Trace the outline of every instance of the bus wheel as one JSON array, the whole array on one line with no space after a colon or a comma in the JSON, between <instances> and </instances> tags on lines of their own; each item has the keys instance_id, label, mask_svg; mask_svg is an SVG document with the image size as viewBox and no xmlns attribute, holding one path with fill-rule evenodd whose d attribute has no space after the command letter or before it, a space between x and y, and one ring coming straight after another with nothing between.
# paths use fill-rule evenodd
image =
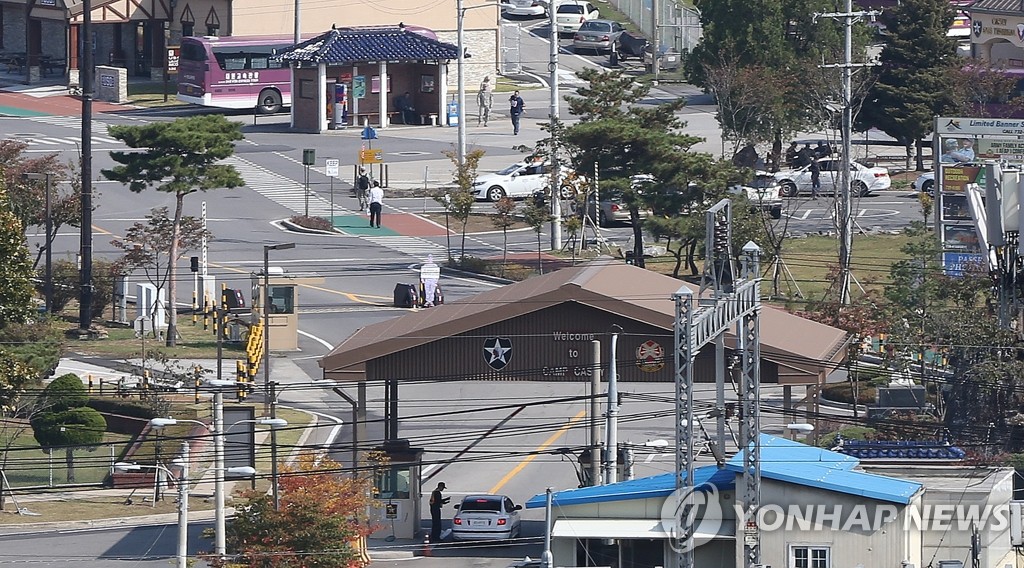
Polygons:
<instances>
[{"instance_id":1,"label":"bus wheel","mask_svg":"<svg viewBox=\"0 0 1024 568\"><path fill-rule=\"evenodd\" d=\"M264 114L273 114L279 112L282 106L282 101L281 96L276 90L270 89L266 89L260 92L257 109Z\"/></svg>"}]
</instances>

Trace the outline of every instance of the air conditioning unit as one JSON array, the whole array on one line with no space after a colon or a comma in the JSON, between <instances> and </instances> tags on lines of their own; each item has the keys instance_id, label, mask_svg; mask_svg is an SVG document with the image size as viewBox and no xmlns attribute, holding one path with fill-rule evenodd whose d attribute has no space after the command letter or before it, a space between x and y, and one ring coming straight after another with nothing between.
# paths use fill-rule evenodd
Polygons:
<instances>
[{"instance_id":1,"label":"air conditioning unit","mask_svg":"<svg viewBox=\"0 0 1024 568\"><path fill-rule=\"evenodd\" d=\"M1024 516L1024 501L1018 500L1014 500L1010 502L1010 533L1011 545L1016 547L1024 545Z\"/></svg>"}]
</instances>

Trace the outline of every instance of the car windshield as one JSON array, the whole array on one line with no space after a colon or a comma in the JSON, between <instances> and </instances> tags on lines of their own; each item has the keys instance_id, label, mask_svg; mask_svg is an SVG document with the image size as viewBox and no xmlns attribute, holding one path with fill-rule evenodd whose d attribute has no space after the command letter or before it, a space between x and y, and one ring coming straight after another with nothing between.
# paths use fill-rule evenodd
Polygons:
<instances>
[{"instance_id":1,"label":"car windshield","mask_svg":"<svg viewBox=\"0 0 1024 568\"><path fill-rule=\"evenodd\" d=\"M516 172L522 168L524 164L520 164L516 163L498 172L499 174L504 175L510 175Z\"/></svg>"},{"instance_id":2,"label":"car windshield","mask_svg":"<svg viewBox=\"0 0 1024 568\"><path fill-rule=\"evenodd\" d=\"M580 29L581 32L609 32L611 28L609 22L603 22L595 21L591 20L591 21L584 22Z\"/></svg>"},{"instance_id":3,"label":"car windshield","mask_svg":"<svg viewBox=\"0 0 1024 568\"><path fill-rule=\"evenodd\" d=\"M584 14L584 8L582 5L574 4L566 4L558 7L557 9L557 13L562 14Z\"/></svg>"},{"instance_id":4,"label":"car windshield","mask_svg":"<svg viewBox=\"0 0 1024 568\"><path fill-rule=\"evenodd\" d=\"M459 509L463 512L499 512L501 509L501 503L499 499L483 498L465 499Z\"/></svg>"}]
</instances>

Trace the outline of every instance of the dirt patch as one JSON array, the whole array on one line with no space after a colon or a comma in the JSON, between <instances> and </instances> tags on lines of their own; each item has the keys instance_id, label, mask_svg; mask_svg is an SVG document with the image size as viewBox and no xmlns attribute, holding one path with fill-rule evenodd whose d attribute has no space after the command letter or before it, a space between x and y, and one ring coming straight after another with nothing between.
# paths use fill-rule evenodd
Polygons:
<instances>
[{"instance_id":1,"label":"dirt patch","mask_svg":"<svg viewBox=\"0 0 1024 568\"><path fill-rule=\"evenodd\" d=\"M475 213L470 215L466 227L466 232L471 234L485 232L500 231L501 229L495 226L492 221L495 217L494 215L479 214ZM445 215L437 213L429 213L420 215L443 226L445 225ZM461 223L449 216L448 219L448 228L454 234L452 235L461 233ZM514 230L530 227L525 222L520 219L515 219L513 225L508 230Z\"/></svg>"}]
</instances>

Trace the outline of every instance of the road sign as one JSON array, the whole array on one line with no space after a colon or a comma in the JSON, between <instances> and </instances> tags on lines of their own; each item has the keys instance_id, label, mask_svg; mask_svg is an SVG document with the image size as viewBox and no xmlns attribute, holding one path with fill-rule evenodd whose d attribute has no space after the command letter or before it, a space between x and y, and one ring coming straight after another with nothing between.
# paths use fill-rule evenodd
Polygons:
<instances>
[{"instance_id":1,"label":"road sign","mask_svg":"<svg viewBox=\"0 0 1024 568\"><path fill-rule=\"evenodd\" d=\"M336 159L327 159L326 162L325 172L328 177L339 177L339 172L340 160Z\"/></svg>"},{"instance_id":2,"label":"road sign","mask_svg":"<svg viewBox=\"0 0 1024 568\"><path fill-rule=\"evenodd\" d=\"M437 264L433 263L427 263L421 266L420 273L421 280L425 280L430 279L438 280L440 276L440 268Z\"/></svg>"},{"instance_id":3,"label":"road sign","mask_svg":"<svg viewBox=\"0 0 1024 568\"><path fill-rule=\"evenodd\" d=\"M364 140L369 140L378 139L377 134L375 129L369 126L367 126L362 130L361 137Z\"/></svg>"},{"instance_id":4,"label":"road sign","mask_svg":"<svg viewBox=\"0 0 1024 568\"><path fill-rule=\"evenodd\" d=\"M378 149L364 149L360 151L360 164L368 164L383 163L382 150Z\"/></svg>"}]
</instances>

